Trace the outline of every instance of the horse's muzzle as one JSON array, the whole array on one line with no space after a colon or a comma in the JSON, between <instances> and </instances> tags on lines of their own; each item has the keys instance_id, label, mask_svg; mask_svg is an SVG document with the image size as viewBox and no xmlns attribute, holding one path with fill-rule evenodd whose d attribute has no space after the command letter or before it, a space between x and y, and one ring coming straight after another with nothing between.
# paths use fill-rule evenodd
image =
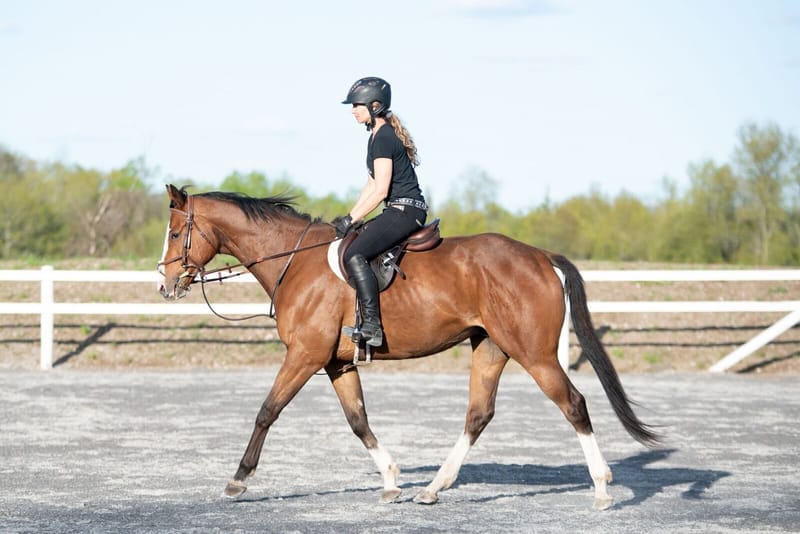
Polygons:
<instances>
[{"instance_id":1,"label":"horse's muzzle","mask_svg":"<svg viewBox=\"0 0 800 534\"><path fill-rule=\"evenodd\" d=\"M173 281L170 283L165 279L158 284L158 291L165 300L178 300L186 296L190 290L190 284L193 277L183 277ZM188 279L188 283L184 282Z\"/></svg>"}]
</instances>

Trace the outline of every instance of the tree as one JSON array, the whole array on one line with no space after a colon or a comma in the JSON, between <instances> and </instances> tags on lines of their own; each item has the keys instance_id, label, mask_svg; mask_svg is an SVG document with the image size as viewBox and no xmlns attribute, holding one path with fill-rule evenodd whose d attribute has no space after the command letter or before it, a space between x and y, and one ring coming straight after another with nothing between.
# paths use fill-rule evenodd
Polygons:
<instances>
[{"instance_id":1,"label":"tree","mask_svg":"<svg viewBox=\"0 0 800 534\"><path fill-rule=\"evenodd\" d=\"M3 240L0 257L7 258L22 256L56 256L63 253L63 229L60 219L53 211L46 185L42 175L35 163L20 156L10 153L0 147L0 187L4 193L0 197L0 231Z\"/></svg>"},{"instance_id":2,"label":"tree","mask_svg":"<svg viewBox=\"0 0 800 534\"><path fill-rule=\"evenodd\" d=\"M687 215L695 236L694 241L696 247L693 251L696 261L732 263L736 260L744 238L740 220L741 199L739 194L740 184L729 165L717 166L711 161L706 161L689 167L689 173L691 186L687 194Z\"/></svg>"},{"instance_id":3,"label":"tree","mask_svg":"<svg viewBox=\"0 0 800 534\"><path fill-rule=\"evenodd\" d=\"M742 181L742 189L743 201L742 212L744 219L752 230L752 247L755 258L760 264L768 264L770 260L770 247L779 229L787 223L784 208L784 188L791 183L798 156L797 140L791 135L785 135L776 124L768 124L761 128L753 123L748 123L739 130L739 144L734 153L734 161L735 169Z\"/></svg>"},{"instance_id":4,"label":"tree","mask_svg":"<svg viewBox=\"0 0 800 534\"><path fill-rule=\"evenodd\" d=\"M304 192L299 194L296 192L298 188L286 177L271 182L264 173L255 171L244 174L237 171L230 174L224 178L219 188L224 191L239 192L255 198L290 195L297 198L304 196Z\"/></svg>"},{"instance_id":5,"label":"tree","mask_svg":"<svg viewBox=\"0 0 800 534\"><path fill-rule=\"evenodd\" d=\"M147 193L146 181L148 170L142 160L133 160L122 168L106 172L79 167L69 167L58 163L49 167L48 172L54 196L54 203L66 225L69 237L65 247L68 254L96 256L108 255L113 249L116 241L123 238L130 232L135 232L145 221L145 213L142 208L146 205Z\"/></svg>"}]
</instances>

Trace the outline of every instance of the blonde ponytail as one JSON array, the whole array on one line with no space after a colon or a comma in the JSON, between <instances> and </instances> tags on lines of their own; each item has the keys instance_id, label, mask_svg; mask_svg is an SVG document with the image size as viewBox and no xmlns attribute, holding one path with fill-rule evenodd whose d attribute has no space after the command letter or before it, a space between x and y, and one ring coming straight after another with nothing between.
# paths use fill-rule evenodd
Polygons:
<instances>
[{"instance_id":1,"label":"blonde ponytail","mask_svg":"<svg viewBox=\"0 0 800 534\"><path fill-rule=\"evenodd\" d=\"M410 134L396 115L390 111L385 118L389 124L393 129L405 148L408 157L414 167L419 166L419 160L416 146Z\"/></svg>"}]
</instances>

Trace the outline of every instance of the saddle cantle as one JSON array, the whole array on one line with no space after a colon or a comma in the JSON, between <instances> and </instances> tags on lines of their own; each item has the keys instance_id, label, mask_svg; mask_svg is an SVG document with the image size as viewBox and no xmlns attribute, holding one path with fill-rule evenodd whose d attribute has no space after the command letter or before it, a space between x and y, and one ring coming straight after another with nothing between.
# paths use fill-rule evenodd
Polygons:
<instances>
[{"instance_id":1,"label":"saddle cantle","mask_svg":"<svg viewBox=\"0 0 800 534\"><path fill-rule=\"evenodd\" d=\"M385 290L393 281L395 274L399 273L401 277L405 279L405 275L398 265L405 251L421 252L433 249L443 240L440 235L439 226L440 219L437 218L410 235L405 241L385 252L370 262L370 266L375 274L378 281L379 292ZM328 255L329 268L339 277L354 288L354 284L350 281L345 268L343 258L344 253L358 235L357 231L349 234L344 239L333 242L329 248Z\"/></svg>"}]
</instances>

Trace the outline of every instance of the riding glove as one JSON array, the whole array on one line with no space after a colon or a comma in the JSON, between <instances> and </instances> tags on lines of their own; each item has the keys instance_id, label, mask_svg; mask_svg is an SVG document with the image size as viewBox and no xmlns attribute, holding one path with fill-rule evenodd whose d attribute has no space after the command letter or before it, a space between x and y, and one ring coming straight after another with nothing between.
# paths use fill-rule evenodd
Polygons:
<instances>
[{"instance_id":1,"label":"riding glove","mask_svg":"<svg viewBox=\"0 0 800 534\"><path fill-rule=\"evenodd\" d=\"M353 221L351 216L348 214L343 217L338 218L335 222L336 236L338 239L342 239L354 230Z\"/></svg>"}]
</instances>

